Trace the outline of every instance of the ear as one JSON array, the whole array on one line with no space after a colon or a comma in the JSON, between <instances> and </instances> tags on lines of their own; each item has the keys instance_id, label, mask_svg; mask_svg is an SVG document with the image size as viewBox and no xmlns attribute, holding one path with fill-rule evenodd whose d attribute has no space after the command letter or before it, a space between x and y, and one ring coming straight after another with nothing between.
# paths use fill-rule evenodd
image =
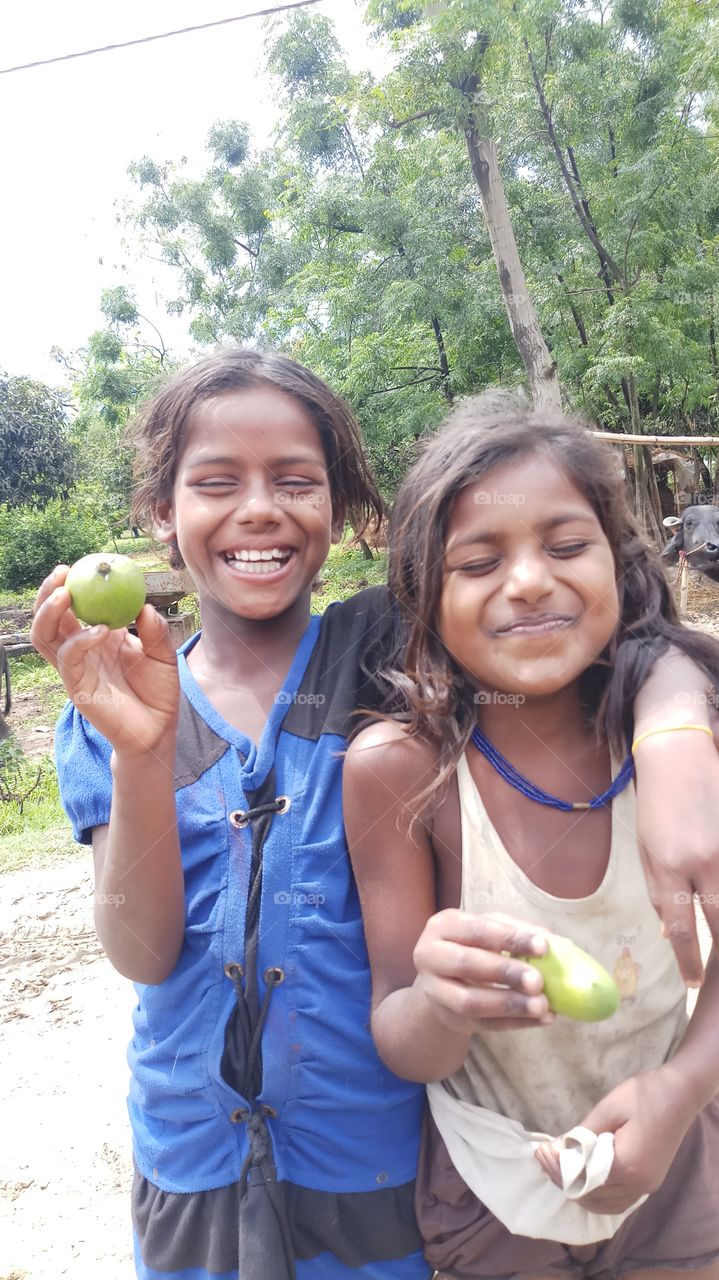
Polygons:
<instances>
[{"instance_id":1,"label":"ear","mask_svg":"<svg viewBox=\"0 0 719 1280\"><path fill-rule=\"evenodd\" d=\"M341 542L343 537L346 518L346 509L343 504L341 507L333 507L331 530L331 540L332 544L337 544Z\"/></svg>"},{"instance_id":2,"label":"ear","mask_svg":"<svg viewBox=\"0 0 719 1280\"><path fill-rule=\"evenodd\" d=\"M153 536L158 540L165 543L177 542L177 529L174 506L170 500L164 500L156 504L153 514L152 526Z\"/></svg>"}]
</instances>

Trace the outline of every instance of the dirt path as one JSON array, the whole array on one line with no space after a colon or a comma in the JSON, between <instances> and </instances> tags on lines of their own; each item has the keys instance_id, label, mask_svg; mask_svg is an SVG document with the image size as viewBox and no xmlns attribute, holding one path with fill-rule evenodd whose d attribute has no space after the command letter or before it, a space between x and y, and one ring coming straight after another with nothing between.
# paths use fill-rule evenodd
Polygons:
<instances>
[{"instance_id":1,"label":"dirt path","mask_svg":"<svg viewBox=\"0 0 719 1280\"><path fill-rule=\"evenodd\" d=\"M124 1100L128 1074L124 1059L134 995L131 984L119 976L102 956L92 923L90 856L39 871L11 872L0 878L0 1077L4 1082L0 1097L0 1280L47 1280L68 1276L107 1280L129 1280L133 1275L128 1216L131 1161Z\"/></svg>"},{"instance_id":2,"label":"dirt path","mask_svg":"<svg viewBox=\"0 0 719 1280\"><path fill-rule=\"evenodd\" d=\"M0 876L0 1103L0 1280L55 1280L64 1276L92 1280L132 1280L129 1215L130 1145L125 1103L128 1075L125 1060L134 995L131 984L119 976L103 957L93 929L91 860L89 854L47 869L12 872ZM719 588L691 574L688 622L719 636Z\"/></svg>"}]
</instances>

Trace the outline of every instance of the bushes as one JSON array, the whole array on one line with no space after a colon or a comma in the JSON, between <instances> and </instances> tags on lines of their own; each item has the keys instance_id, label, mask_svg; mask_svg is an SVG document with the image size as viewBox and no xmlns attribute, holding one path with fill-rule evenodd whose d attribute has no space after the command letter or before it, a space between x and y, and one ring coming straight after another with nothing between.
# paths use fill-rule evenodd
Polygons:
<instances>
[{"instance_id":1,"label":"bushes","mask_svg":"<svg viewBox=\"0 0 719 1280\"><path fill-rule=\"evenodd\" d=\"M81 556L97 550L106 541L108 534L107 523L91 493L77 492L68 500L54 499L42 510L25 507L0 507L0 588L15 591L37 587L57 563L71 564Z\"/></svg>"}]
</instances>

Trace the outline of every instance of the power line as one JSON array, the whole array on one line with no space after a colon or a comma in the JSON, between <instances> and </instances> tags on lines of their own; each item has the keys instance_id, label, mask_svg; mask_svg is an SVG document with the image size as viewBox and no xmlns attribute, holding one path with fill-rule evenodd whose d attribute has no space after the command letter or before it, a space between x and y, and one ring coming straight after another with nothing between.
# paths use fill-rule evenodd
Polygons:
<instances>
[{"instance_id":1,"label":"power line","mask_svg":"<svg viewBox=\"0 0 719 1280\"><path fill-rule=\"evenodd\" d=\"M96 54L148 43L188 33L226 25L251 18L268 16L272 14L320 3L322 0L295 0L291 3L284 3L245 14L201 24L181 28L157 34L58 56L0 69L0 75L10 74L15 72L67 61Z\"/></svg>"}]
</instances>

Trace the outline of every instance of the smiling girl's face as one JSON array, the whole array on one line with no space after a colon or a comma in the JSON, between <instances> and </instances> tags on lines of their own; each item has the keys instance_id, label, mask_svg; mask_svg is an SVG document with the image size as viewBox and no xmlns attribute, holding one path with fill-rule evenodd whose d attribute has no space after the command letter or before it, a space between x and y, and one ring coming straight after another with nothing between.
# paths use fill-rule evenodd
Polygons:
<instances>
[{"instance_id":1,"label":"smiling girl's face","mask_svg":"<svg viewBox=\"0 0 719 1280\"><path fill-rule=\"evenodd\" d=\"M613 553L591 504L549 454L530 454L496 469L461 492L453 503L445 547L443 584L437 626L444 646L482 688L520 694L527 698L547 697L572 683L598 658L618 626L620 612Z\"/></svg>"},{"instance_id":2,"label":"smiling girl's face","mask_svg":"<svg viewBox=\"0 0 719 1280\"><path fill-rule=\"evenodd\" d=\"M326 458L316 425L301 404L294 398L267 384L225 393L200 403L189 417L176 474L172 500L158 505L158 535L165 541L176 540L205 610L210 606L215 614L261 621L279 617L300 602L308 609L311 584L327 556L331 541L338 541L342 530L342 513L333 512Z\"/></svg>"}]
</instances>

